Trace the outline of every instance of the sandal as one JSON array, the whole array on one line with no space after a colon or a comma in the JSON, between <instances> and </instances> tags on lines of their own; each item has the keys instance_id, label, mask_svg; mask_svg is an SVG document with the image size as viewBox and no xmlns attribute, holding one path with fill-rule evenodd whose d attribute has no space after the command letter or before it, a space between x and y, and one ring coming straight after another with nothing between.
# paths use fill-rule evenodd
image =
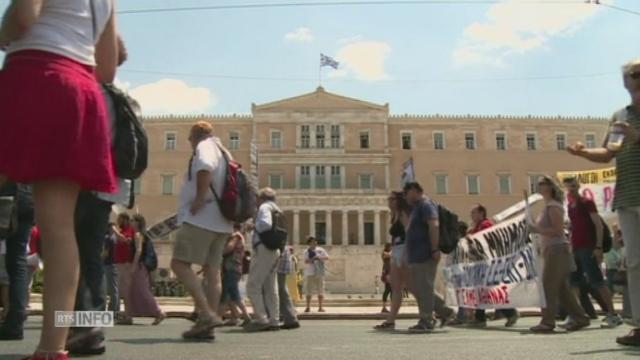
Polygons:
<instances>
[{"instance_id":1,"label":"sandal","mask_svg":"<svg viewBox=\"0 0 640 360\"><path fill-rule=\"evenodd\" d=\"M206 338L216 326L216 322L214 318L210 318L206 319L199 318L195 325L194 325L188 330L183 333L182 336L185 339L199 339Z\"/></svg>"},{"instance_id":2,"label":"sandal","mask_svg":"<svg viewBox=\"0 0 640 360\"><path fill-rule=\"evenodd\" d=\"M133 318L129 317L130 318L123 318L119 319L116 323L116 325L133 325Z\"/></svg>"},{"instance_id":3,"label":"sandal","mask_svg":"<svg viewBox=\"0 0 640 360\"><path fill-rule=\"evenodd\" d=\"M374 326L374 330L383 331L391 331L395 330L395 323L393 323L385 321L381 324Z\"/></svg>"},{"instance_id":4,"label":"sandal","mask_svg":"<svg viewBox=\"0 0 640 360\"><path fill-rule=\"evenodd\" d=\"M163 312L157 316L152 324L154 326L156 326L163 322L167 317L166 313Z\"/></svg>"},{"instance_id":5,"label":"sandal","mask_svg":"<svg viewBox=\"0 0 640 360\"><path fill-rule=\"evenodd\" d=\"M545 334L554 333L554 329L555 327L548 325L542 324L540 324L531 328L530 329L531 332L536 333Z\"/></svg>"}]
</instances>

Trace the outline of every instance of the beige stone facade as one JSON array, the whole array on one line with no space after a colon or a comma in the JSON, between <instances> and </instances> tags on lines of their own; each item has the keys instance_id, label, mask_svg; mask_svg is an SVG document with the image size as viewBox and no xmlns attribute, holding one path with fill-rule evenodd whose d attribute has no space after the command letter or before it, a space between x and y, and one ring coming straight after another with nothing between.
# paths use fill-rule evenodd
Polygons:
<instances>
[{"instance_id":1,"label":"beige stone facade","mask_svg":"<svg viewBox=\"0 0 640 360\"><path fill-rule=\"evenodd\" d=\"M496 213L521 199L522 189L529 189L539 175L558 171L594 168L592 164L567 154L563 147L579 140L592 147L599 144L607 128L607 121L603 118L521 117L499 116L494 117L423 115L391 115L389 105L380 105L332 94L320 88L311 93L262 105L251 105L251 115L185 117L173 116L146 118L145 124L150 140L150 167L139 182L138 210L146 215L150 224L176 212L177 199L191 151L187 138L191 125L198 120L212 121L215 133L248 170L252 142L257 145L259 156L259 185L277 188L278 201L288 217L292 243L301 245L310 233L320 236L333 256L328 287L332 291L371 292L381 268L379 256L380 245L388 240L387 231L389 219L386 197L391 190L399 189L403 164L412 157L417 176L428 194L467 220L470 207L475 203L483 203L491 213ZM170 238L161 244L160 267L168 267Z\"/></svg>"}]
</instances>

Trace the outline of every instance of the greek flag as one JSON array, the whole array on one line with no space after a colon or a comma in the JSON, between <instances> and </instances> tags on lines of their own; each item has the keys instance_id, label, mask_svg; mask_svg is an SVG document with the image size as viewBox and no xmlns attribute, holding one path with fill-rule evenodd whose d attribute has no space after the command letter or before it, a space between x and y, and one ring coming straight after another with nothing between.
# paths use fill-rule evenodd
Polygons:
<instances>
[{"instance_id":1,"label":"greek flag","mask_svg":"<svg viewBox=\"0 0 640 360\"><path fill-rule=\"evenodd\" d=\"M335 69L338 69L339 63L339 62L330 57L323 54L320 54L320 67L329 66Z\"/></svg>"},{"instance_id":2,"label":"greek flag","mask_svg":"<svg viewBox=\"0 0 640 360\"><path fill-rule=\"evenodd\" d=\"M403 170L401 180L401 185L403 186L407 183L415 181L415 172L414 167L413 160L411 157L408 161L403 164Z\"/></svg>"}]
</instances>

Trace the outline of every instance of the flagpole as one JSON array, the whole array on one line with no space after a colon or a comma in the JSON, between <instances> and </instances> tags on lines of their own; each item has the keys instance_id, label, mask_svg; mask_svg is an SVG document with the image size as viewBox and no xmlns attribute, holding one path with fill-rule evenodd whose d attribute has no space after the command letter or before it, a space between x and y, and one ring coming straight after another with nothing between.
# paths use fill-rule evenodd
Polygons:
<instances>
[{"instance_id":1,"label":"flagpole","mask_svg":"<svg viewBox=\"0 0 640 360\"><path fill-rule=\"evenodd\" d=\"M322 64L320 64L318 73L319 87L323 86L322 85L322 71L321 73L322 69Z\"/></svg>"}]
</instances>

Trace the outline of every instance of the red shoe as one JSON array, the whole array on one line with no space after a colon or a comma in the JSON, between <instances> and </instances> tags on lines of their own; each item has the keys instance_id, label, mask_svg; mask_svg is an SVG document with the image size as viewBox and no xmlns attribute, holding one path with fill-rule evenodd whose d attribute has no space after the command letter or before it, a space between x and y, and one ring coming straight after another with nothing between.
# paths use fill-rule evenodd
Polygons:
<instances>
[{"instance_id":1,"label":"red shoe","mask_svg":"<svg viewBox=\"0 0 640 360\"><path fill-rule=\"evenodd\" d=\"M45 353L43 352L37 352L32 355L24 358L21 360L67 360L71 359L68 356L68 352Z\"/></svg>"}]
</instances>

